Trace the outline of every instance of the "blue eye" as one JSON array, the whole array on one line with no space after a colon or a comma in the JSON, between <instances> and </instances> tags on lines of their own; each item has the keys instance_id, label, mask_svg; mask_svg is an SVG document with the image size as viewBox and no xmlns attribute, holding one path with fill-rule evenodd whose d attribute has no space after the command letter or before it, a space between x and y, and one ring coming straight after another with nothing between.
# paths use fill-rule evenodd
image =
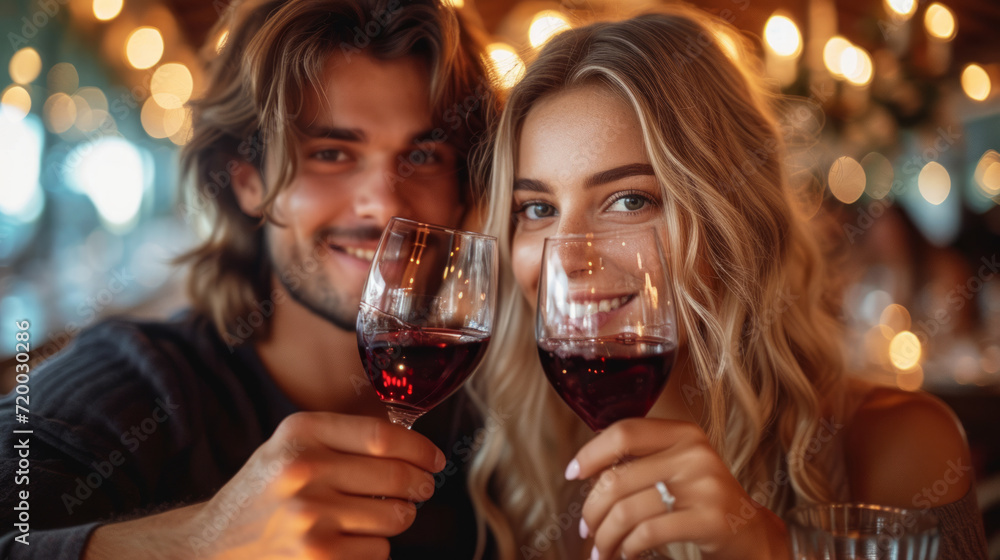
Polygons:
<instances>
[{"instance_id":1,"label":"blue eye","mask_svg":"<svg viewBox=\"0 0 1000 560\"><path fill-rule=\"evenodd\" d=\"M618 209L631 212L640 210L648 203L644 198L637 196L626 196L621 198L620 198L613 203L610 209Z\"/></svg>"},{"instance_id":2,"label":"blue eye","mask_svg":"<svg viewBox=\"0 0 1000 560\"><path fill-rule=\"evenodd\" d=\"M657 203L647 195L643 193L627 192L621 194L610 203L607 210L613 212L639 212L644 210L648 210L651 206L655 206Z\"/></svg>"},{"instance_id":3,"label":"blue eye","mask_svg":"<svg viewBox=\"0 0 1000 560\"><path fill-rule=\"evenodd\" d=\"M529 202L524 204L523 204L517 212L518 216L528 220L537 220L551 217L556 215L555 207L549 204L540 202Z\"/></svg>"}]
</instances>

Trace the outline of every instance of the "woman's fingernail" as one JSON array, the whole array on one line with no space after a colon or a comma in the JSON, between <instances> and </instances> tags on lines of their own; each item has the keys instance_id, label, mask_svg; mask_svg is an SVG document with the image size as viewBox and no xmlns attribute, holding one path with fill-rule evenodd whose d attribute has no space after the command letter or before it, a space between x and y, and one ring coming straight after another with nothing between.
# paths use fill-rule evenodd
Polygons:
<instances>
[{"instance_id":1,"label":"woman's fingernail","mask_svg":"<svg viewBox=\"0 0 1000 560\"><path fill-rule=\"evenodd\" d=\"M595 545L592 550L591 556L591 560L599 560L599 553Z\"/></svg>"},{"instance_id":2,"label":"woman's fingernail","mask_svg":"<svg viewBox=\"0 0 1000 560\"><path fill-rule=\"evenodd\" d=\"M589 530L585 521L582 517L580 520L579 529L580 537L585 540L589 534Z\"/></svg>"},{"instance_id":3,"label":"woman's fingernail","mask_svg":"<svg viewBox=\"0 0 1000 560\"><path fill-rule=\"evenodd\" d=\"M565 478L568 480L575 480L579 476L580 472L580 466L577 460L574 458L568 465L565 472Z\"/></svg>"}]
</instances>

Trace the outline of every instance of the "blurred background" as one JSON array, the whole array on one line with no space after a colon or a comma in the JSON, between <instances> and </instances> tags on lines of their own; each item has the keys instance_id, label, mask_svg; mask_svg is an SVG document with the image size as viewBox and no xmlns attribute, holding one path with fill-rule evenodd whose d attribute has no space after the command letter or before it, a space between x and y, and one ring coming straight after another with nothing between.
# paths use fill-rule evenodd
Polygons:
<instances>
[{"instance_id":1,"label":"blurred background","mask_svg":"<svg viewBox=\"0 0 1000 560\"><path fill-rule=\"evenodd\" d=\"M850 331L847 360L859 374L910 390L925 389L945 399L962 418L972 443L993 558L1000 558L1000 436L1000 121L1000 3L996 0L797 0L712 0L696 4L732 23L765 62L766 76L788 96L779 113L794 152L789 164L796 199L828 243L842 289L843 319ZM111 313L164 317L184 305L183 273L168 261L196 241L199 209L180 197L177 154L191 133L186 102L202 88L201 60L225 46L226 32L210 32L228 0L5 0L0 8L0 59L7 71L0 78L0 358L14 354L14 320L31 320L32 359L37 365L67 343L82 328ZM651 0L567 0L563 1L453 0L445 3L482 22L492 37L488 55L500 84L515 84L541 44L557 32L596 18L619 17L659 3ZM734 37L718 36L721 45L731 47ZM7 375L0 390L11 390Z\"/></svg>"}]
</instances>

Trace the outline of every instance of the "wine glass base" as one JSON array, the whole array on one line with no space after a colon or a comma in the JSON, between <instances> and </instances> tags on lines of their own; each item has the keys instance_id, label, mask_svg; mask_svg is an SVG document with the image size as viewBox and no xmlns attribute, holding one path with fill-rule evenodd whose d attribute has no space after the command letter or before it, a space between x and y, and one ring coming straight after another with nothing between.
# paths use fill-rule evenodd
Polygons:
<instances>
[{"instance_id":1,"label":"wine glass base","mask_svg":"<svg viewBox=\"0 0 1000 560\"><path fill-rule=\"evenodd\" d=\"M390 421L394 424L402 426L407 429L411 429L413 424L424 412L403 409L395 407L391 405L387 405L387 411Z\"/></svg>"}]
</instances>

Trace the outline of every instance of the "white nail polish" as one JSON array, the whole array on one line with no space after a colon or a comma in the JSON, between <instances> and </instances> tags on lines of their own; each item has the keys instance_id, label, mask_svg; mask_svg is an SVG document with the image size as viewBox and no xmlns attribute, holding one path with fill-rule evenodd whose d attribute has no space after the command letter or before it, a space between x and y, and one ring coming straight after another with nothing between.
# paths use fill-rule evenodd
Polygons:
<instances>
[{"instance_id":1,"label":"white nail polish","mask_svg":"<svg viewBox=\"0 0 1000 560\"><path fill-rule=\"evenodd\" d=\"M568 480L576 480L580 473L580 466L577 460L574 458L568 465L565 472L565 478Z\"/></svg>"},{"instance_id":2,"label":"white nail polish","mask_svg":"<svg viewBox=\"0 0 1000 560\"><path fill-rule=\"evenodd\" d=\"M589 534L589 529L584 519L580 518L579 531L581 539L586 539Z\"/></svg>"}]
</instances>

